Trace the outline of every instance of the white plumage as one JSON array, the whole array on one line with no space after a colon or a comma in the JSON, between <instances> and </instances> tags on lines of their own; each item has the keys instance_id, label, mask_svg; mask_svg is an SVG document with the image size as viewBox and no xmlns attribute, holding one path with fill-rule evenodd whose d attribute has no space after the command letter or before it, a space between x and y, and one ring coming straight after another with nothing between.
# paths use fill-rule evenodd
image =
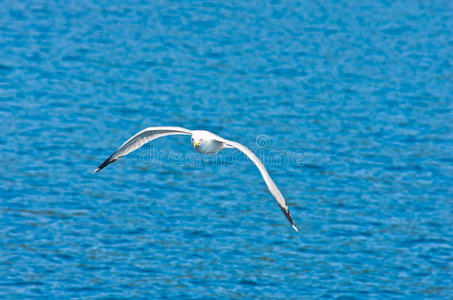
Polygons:
<instances>
[{"instance_id":1,"label":"white plumage","mask_svg":"<svg viewBox=\"0 0 453 300\"><path fill-rule=\"evenodd\" d=\"M266 169L262 163L254 153L246 147L239 143L225 139L211 132L202 130L190 130L179 127L150 127L141 131L130 138L122 145L95 170L94 173L98 172L109 164L137 149L146 143L163 136L174 135L192 135L191 140L196 151L205 154L215 154L225 148L235 148L241 151L251 160L252 160L259 170L269 190L274 197L284 214L292 226L294 230L298 230L291 217L286 202L279 189L269 175Z\"/></svg>"}]
</instances>

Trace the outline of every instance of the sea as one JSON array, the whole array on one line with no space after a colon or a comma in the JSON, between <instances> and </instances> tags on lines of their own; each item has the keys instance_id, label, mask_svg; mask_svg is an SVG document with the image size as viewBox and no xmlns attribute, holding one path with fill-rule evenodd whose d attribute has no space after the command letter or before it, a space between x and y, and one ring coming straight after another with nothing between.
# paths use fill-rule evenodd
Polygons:
<instances>
[{"instance_id":1,"label":"sea","mask_svg":"<svg viewBox=\"0 0 453 300\"><path fill-rule=\"evenodd\" d=\"M7 299L453 299L453 281L453 1L347 1L337 0L315 1L234 1L2 0L0 10L0 298ZM188 136L169 136L150 142L94 175L92 171L133 134L152 126L171 126L207 130L247 146L259 157L284 196L299 232L293 230L269 192L257 168L238 150L226 149L214 156L196 153Z\"/></svg>"}]
</instances>

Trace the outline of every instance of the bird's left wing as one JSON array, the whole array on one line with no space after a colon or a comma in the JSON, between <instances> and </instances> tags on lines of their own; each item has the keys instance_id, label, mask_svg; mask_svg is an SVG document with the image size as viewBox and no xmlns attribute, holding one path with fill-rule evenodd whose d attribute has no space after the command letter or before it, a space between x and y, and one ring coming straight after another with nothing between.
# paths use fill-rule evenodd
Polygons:
<instances>
[{"instance_id":1,"label":"bird's left wing","mask_svg":"<svg viewBox=\"0 0 453 300\"><path fill-rule=\"evenodd\" d=\"M98 172L109 164L137 149L149 142L160 137L171 135L191 135L192 131L184 128L178 127L149 127L141 131L136 134L129 139L122 145L95 170L94 169L94 173Z\"/></svg>"},{"instance_id":2,"label":"bird's left wing","mask_svg":"<svg viewBox=\"0 0 453 300\"><path fill-rule=\"evenodd\" d=\"M254 153L249 149L243 145L239 143L232 141L227 140L220 137L218 137L219 141L223 142L227 147L232 147L237 149L244 153L257 167L259 170L269 190L277 202L282 211L292 226L295 231L299 231L298 230L292 219L285 200L283 196L278 188L268 173L264 165Z\"/></svg>"}]
</instances>

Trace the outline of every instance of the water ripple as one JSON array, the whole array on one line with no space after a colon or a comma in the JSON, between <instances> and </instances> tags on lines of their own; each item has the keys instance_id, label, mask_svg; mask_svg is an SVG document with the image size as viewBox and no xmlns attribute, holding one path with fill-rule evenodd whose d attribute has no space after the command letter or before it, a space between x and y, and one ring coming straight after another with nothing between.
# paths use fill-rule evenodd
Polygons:
<instances>
[{"instance_id":1,"label":"water ripple","mask_svg":"<svg viewBox=\"0 0 453 300\"><path fill-rule=\"evenodd\" d=\"M0 298L226 298L297 299L326 297L347 299L374 298L451 298L452 277L452 148L451 95L452 30L451 5L447 0L428 3L375 1L370 3L273 1L193 2L48 1L37 0L30 2L11 1L0 4L0 131ZM172 125L197 129L204 128L247 145L262 158L288 202L301 233L292 232L261 179L257 170L234 152L225 150L221 160L207 159L194 153L186 137L165 138L122 159L95 176L90 172L129 136L147 126Z\"/></svg>"}]
</instances>

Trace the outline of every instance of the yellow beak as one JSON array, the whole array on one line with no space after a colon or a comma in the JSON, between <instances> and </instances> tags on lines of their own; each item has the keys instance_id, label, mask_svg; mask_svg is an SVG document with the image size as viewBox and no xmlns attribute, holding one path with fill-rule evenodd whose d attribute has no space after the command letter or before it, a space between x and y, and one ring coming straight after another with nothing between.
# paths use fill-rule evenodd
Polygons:
<instances>
[{"instance_id":1,"label":"yellow beak","mask_svg":"<svg viewBox=\"0 0 453 300\"><path fill-rule=\"evenodd\" d=\"M198 142L194 142L193 147L196 148L199 143Z\"/></svg>"}]
</instances>

